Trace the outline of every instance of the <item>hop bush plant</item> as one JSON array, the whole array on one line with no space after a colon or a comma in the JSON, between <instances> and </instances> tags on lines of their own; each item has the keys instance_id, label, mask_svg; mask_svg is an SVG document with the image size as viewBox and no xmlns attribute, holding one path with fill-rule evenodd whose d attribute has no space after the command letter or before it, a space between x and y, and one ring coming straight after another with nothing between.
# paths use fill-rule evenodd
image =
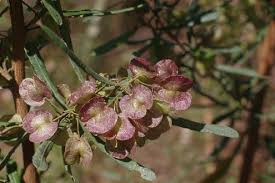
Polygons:
<instances>
[{"instance_id":1,"label":"hop bush plant","mask_svg":"<svg viewBox=\"0 0 275 183\"><path fill-rule=\"evenodd\" d=\"M144 145L151 146L150 141L158 141L159 137L170 129L175 127L186 128L194 131L224 136L215 145L207 160L217 164L216 171L202 182L216 182L225 173L247 137L249 141L245 147L244 159L239 182L248 183L259 134L260 120L266 117L262 112L263 102L268 86L273 54L269 53L273 48L269 42L272 38L273 23L266 33L267 18L274 19L272 6L267 6L275 3L265 1L260 3L244 1L232 2L228 1L205 3L209 1L160 0L162 1L137 0L129 2L123 1L113 4L105 10L86 9L74 10L64 8L66 3L59 0L23 1L8 0L0 10L0 19L10 13L10 29L0 33L0 86L12 92L15 105L15 114L1 118L0 129L0 141L12 146L8 153L1 155L0 171L6 167L7 173L4 182L12 182L38 183L41 174L51 168L46 158L55 147L62 149L62 155L58 155L63 160L64 170L77 183L70 166L80 165L85 169L93 166L95 162L93 158L98 151L129 170L138 172L144 180L154 181L157 176L153 169L148 168L132 159L134 152L138 149L142 151ZM93 49L89 55L95 60L108 53L124 44L130 47L123 52L133 52L127 63L116 72L110 73L98 73L75 53L71 37L72 19L86 20L91 24L89 36L98 36L101 32L98 24L101 20L91 21L88 17L121 15L132 13L124 19L130 22L118 36ZM51 43L61 49L68 57L68 67L72 67L73 72L68 80L77 78L76 86L72 87L65 83L57 84L46 66L42 49ZM218 112L211 123L196 122L196 116L186 118L186 111L197 104L197 98L207 98L210 104L202 108L210 108ZM239 138L239 133L233 129L239 126L234 122L243 120L247 122L245 129L241 131L241 135L229 156L223 160L220 152L231 144L229 138ZM264 67L260 63L259 71L254 70L255 66L246 60L251 59L255 49L266 34L264 52L260 49L260 57L255 60L264 60ZM10 158L22 143L24 168L21 175L16 162ZM251 35L238 36L250 31L234 29L244 23L256 32L253 40ZM269 7L267 12L253 13L264 7ZM228 126L217 124L227 118ZM111 60L119 60L114 52ZM233 12L246 11L239 16ZM103 37L110 38L102 33ZM51 55L53 50L46 54Z\"/></svg>"},{"instance_id":2,"label":"hop bush plant","mask_svg":"<svg viewBox=\"0 0 275 183\"><path fill-rule=\"evenodd\" d=\"M127 70L129 76L122 76L112 79L115 86L111 89L101 83L90 77L86 80L73 92L69 93L69 87L66 86L67 91L64 97L69 109L63 110L61 106L56 106L52 94L44 81L35 76L32 78L25 78L19 86L19 92L23 100L32 107L39 107L41 108L31 110L24 118L22 122L22 127L29 134L29 141L36 143L40 143L47 140L53 140L59 137L57 130L62 131L69 134L65 147L64 158L70 165L74 162L90 162L92 155L92 151L90 146L84 136L82 127L93 135L100 137L105 141L105 148L114 158L123 159L127 157L136 146L138 146L137 140L144 139L152 139L153 134L159 133L157 136L169 129L172 124L170 117L181 114L191 106L191 95L188 91L192 86L192 81L184 76L178 75L178 68L174 61L168 59L159 61L155 65L151 65L150 62L142 58L134 58L130 63ZM50 103L51 109L46 109L42 107L45 102Z\"/></svg>"}]
</instances>

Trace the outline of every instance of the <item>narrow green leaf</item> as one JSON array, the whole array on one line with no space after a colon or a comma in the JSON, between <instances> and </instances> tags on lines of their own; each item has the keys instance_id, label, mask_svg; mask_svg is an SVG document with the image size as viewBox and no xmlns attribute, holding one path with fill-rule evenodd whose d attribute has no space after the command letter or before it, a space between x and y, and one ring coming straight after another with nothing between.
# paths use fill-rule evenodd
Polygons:
<instances>
[{"instance_id":1,"label":"narrow green leaf","mask_svg":"<svg viewBox=\"0 0 275 183\"><path fill-rule=\"evenodd\" d=\"M142 178L149 181L152 181L156 179L156 175L154 171L144 166L129 158L128 157L122 160L116 159L111 156L106 150L103 141L97 137L95 137L89 132L84 128L83 129L85 133L84 135L86 136L89 141L96 145L98 149L104 153L119 164L125 167L130 170L139 172Z\"/></svg>"},{"instance_id":2,"label":"narrow green leaf","mask_svg":"<svg viewBox=\"0 0 275 183\"><path fill-rule=\"evenodd\" d=\"M119 36L111 40L96 48L92 50L91 55L94 56L98 56L106 53L110 51L115 48L116 48L123 43L127 42L128 38L136 31L132 30L124 33L123 33Z\"/></svg>"},{"instance_id":3,"label":"narrow green leaf","mask_svg":"<svg viewBox=\"0 0 275 183\"><path fill-rule=\"evenodd\" d=\"M264 79L265 77L260 75L256 72L254 70L246 68L238 68L233 66L221 64L220 64L216 66L217 70L231 74L235 75L251 77L257 78L261 78Z\"/></svg>"},{"instance_id":4,"label":"narrow green leaf","mask_svg":"<svg viewBox=\"0 0 275 183\"><path fill-rule=\"evenodd\" d=\"M66 44L63 40L56 35L53 31L46 26L45 25L41 25L41 29L48 35L51 40L67 54L76 64L77 65L87 73L91 75L96 79L102 82L110 85L114 85L114 83L95 72L93 69L85 65L73 52Z\"/></svg>"},{"instance_id":5,"label":"narrow green leaf","mask_svg":"<svg viewBox=\"0 0 275 183\"><path fill-rule=\"evenodd\" d=\"M8 122L4 121L0 121L0 127L8 127L18 125L19 123L14 121Z\"/></svg>"},{"instance_id":6,"label":"narrow green leaf","mask_svg":"<svg viewBox=\"0 0 275 183\"><path fill-rule=\"evenodd\" d=\"M238 132L232 128L231 128L227 126L211 124L206 124L195 122L187 119L181 118L177 118L179 119L174 119L172 123L173 125L184 128L188 128L188 129L204 133L210 133L221 136L232 138L238 138L239 136Z\"/></svg>"},{"instance_id":7,"label":"narrow green leaf","mask_svg":"<svg viewBox=\"0 0 275 183\"><path fill-rule=\"evenodd\" d=\"M27 56L36 74L42 78L46 83L47 85L53 93L54 96L59 103L60 104L65 108L66 108L66 105L63 98L59 93L54 83L51 79L48 73L40 55L38 50L33 46L35 45L28 44L26 49L25 50Z\"/></svg>"},{"instance_id":8,"label":"narrow green leaf","mask_svg":"<svg viewBox=\"0 0 275 183\"><path fill-rule=\"evenodd\" d=\"M82 10L65 10L64 12L64 16L69 17L79 17L96 16L101 16L114 15L118 14L125 13L138 10L138 9L142 9L142 8L146 7L145 4L139 4L139 5L122 9L116 10L105 11L97 10L86 9Z\"/></svg>"},{"instance_id":9,"label":"narrow green leaf","mask_svg":"<svg viewBox=\"0 0 275 183\"><path fill-rule=\"evenodd\" d=\"M17 169L17 165L15 161L11 160L10 160L7 165L7 171L9 182L10 183L21 183L21 179L19 173Z\"/></svg>"},{"instance_id":10,"label":"narrow green leaf","mask_svg":"<svg viewBox=\"0 0 275 183\"><path fill-rule=\"evenodd\" d=\"M12 156L15 151L23 141L27 139L27 133L26 133L20 137L16 143L8 153L2 160L0 164L0 171L4 168L9 161L11 156Z\"/></svg>"},{"instance_id":11,"label":"narrow green leaf","mask_svg":"<svg viewBox=\"0 0 275 183\"><path fill-rule=\"evenodd\" d=\"M58 25L62 25L63 21L62 22L62 17L59 13L55 8L53 3L52 0L42 0L42 2L45 7L48 11L51 16Z\"/></svg>"},{"instance_id":12,"label":"narrow green leaf","mask_svg":"<svg viewBox=\"0 0 275 183\"><path fill-rule=\"evenodd\" d=\"M49 166L47 161L46 160L47 157L49 153L53 146L53 142L51 141L46 141L42 142L36 150L36 151L32 159L32 161L34 165L37 169L37 170L41 171L45 171L47 170Z\"/></svg>"},{"instance_id":13,"label":"narrow green leaf","mask_svg":"<svg viewBox=\"0 0 275 183\"><path fill-rule=\"evenodd\" d=\"M210 22L215 20L219 17L220 13L219 12L214 10L215 11L210 11L206 13L202 16L201 15L200 21L201 23L205 23Z\"/></svg>"}]
</instances>

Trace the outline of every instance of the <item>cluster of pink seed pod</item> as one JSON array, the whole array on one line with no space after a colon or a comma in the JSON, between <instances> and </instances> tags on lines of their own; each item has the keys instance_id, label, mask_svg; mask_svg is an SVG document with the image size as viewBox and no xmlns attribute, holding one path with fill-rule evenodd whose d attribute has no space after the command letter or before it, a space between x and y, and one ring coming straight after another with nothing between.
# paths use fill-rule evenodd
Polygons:
<instances>
[{"instance_id":1,"label":"cluster of pink seed pod","mask_svg":"<svg viewBox=\"0 0 275 183\"><path fill-rule=\"evenodd\" d=\"M68 106L73 108L73 112L75 116L90 133L97 135L105 141L106 150L114 157L120 159L127 157L136 146L142 146L145 139L155 139L172 125L169 116L175 116L180 114L191 106L191 95L188 91L192 86L192 80L178 74L178 67L173 61L168 59L159 61L154 65L142 58L134 58L127 68L131 77L119 82L110 92L99 92L104 91L104 87L99 91L98 83L92 78L83 82L79 88L72 93L67 89L63 94L66 99ZM23 120L23 127L26 132L30 133L29 140L35 143L39 143L54 137L60 125L60 118L53 115L49 110L40 108L30 111ZM21 96L26 103L31 106L40 106L44 104L45 100L52 100L52 95L46 84L37 77L32 78L26 78L21 84L19 90ZM76 162L90 162L92 155L92 150L85 138L79 134L72 132L65 146L65 159L68 164L72 164ZM76 131L73 127L70 131Z\"/></svg>"}]
</instances>

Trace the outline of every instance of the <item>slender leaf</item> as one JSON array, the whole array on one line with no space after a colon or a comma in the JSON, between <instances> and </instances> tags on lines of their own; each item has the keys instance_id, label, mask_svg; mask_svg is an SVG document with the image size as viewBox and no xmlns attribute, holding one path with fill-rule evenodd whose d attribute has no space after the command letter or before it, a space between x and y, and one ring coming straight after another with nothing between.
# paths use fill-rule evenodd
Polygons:
<instances>
[{"instance_id":1,"label":"slender leaf","mask_svg":"<svg viewBox=\"0 0 275 183\"><path fill-rule=\"evenodd\" d=\"M205 14L206 15L201 16L200 22L203 23L205 23L210 22L215 20L219 17L220 13L217 11L210 11Z\"/></svg>"},{"instance_id":2,"label":"slender leaf","mask_svg":"<svg viewBox=\"0 0 275 183\"><path fill-rule=\"evenodd\" d=\"M258 74L258 73L251 69L245 68L238 68L233 66L221 64L220 64L216 66L217 70L228 73L234 75L244 76L258 78L263 78L265 77Z\"/></svg>"},{"instance_id":3,"label":"slender leaf","mask_svg":"<svg viewBox=\"0 0 275 183\"><path fill-rule=\"evenodd\" d=\"M12 156L15 151L23 141L27 139L27 133L24 134L20 137L16 143L8 153L2 160L0 164L0 170L2 170L6 165L9 161L10 157Z\"/></svg>"},{"instance_id":4,"label":"slender leaf","mask_svg":"<svg viewBox=\"0 0 275 183\"><path fill-rule=\"evenodd\" d=\"M58 11L56 9L54 5L52 0L42 0L42 2L45 7L48 11L51 16L58 25L62 25L63 22L62 17Z\"/></svg>"},{"instance_id":5,"label":"slender leaf","mask_svg":"<svg viewBox=\"0 0 275 183\"><path fill-rule=\"evenodd\" d=\"M13 121L9 122L5 121L0 121L0 127L8 127L16 125L18 125L18 122Z\"/></svg>"},{"instance_id":6,"label":"slender leaf","mask_svg":"<svg viewBox=\"0 0 275 183\"><path fill-rule=\"evenodd\" d=\"M64 11L64 15L68 17L79 17L96 16L101 16L114 15L128 12L135 11L138 9L142 9L142 8L146 7L145 4L139 4L139 5L122 9L116 10L105 11L95 10L88 9L80 10L66 10Z\"/></svg>"},{"instance_id":7,"label":"slender leaf","mask_svg":"<svg viewBox=\"0 0 275 183\"><path fill-rule=\"evenodd\" d=\"M136 31L132 30L127 32L126 32L115 38L94 49L93 51L92 49L91 55L94 56L98 56L106 53L110 51L115 48L116 48L121 44L127 42L129 37Z\"/></svg>"},{"instance_id":8,"label":"slender leaf","mask_svg":"<svg viewBox=\"0 0 275 183\"><path fill-rule=\"evenodd\" d=\"M114 83L109 80L98 74L91 68L85 65L73 52L66 44L63 40L56 35L53 31L46 26L45 25L41 25L41 29L48 35L50 39L68 55L75 63L87 73L91 75L96 79L102 82L110 85L114 85Z\"/></svg>"},{"instance_id":9,"label":"slender leaf","mask_svg":"<svg viewBox=\"0 0 275 183\"><path fill-rule=\"evenodd\" d=\"M238 132L232 128L231 128L227 126L211 124L206 124L195 122L187 119L181 118L177 118L179 119L174 119L172 123L173 123L173 125L184 128L188 128L188 129L204 133L210 133L221 136L232 138L238 138L239 136Z\"/></svg>"},{"instance_id":10,"label":"slender leaf","mask_svg":"<svg viewBox=\"0 0 275 183\"><path fill-rule=\"evenodd\" d=\"M15 161L11 160L10 160L7 165L7 170L8 178L10 183L21 183L21 179L19 173L17 169L17 165Z\"/></svg>"},{"instance_id":11,"label":"slender leaf","mask_svg":"<svg viewBox=\"0 0 275 183\"><path fill-rule=\"evenodd\" d=\"M111 156L106 150L103 141L97 137L95 137L84 128L83 128L85 135L89 141L96 145L98 149L104 153L112 159L121 165L125 167L130 170L139 172L142 178L149 181L152 181L156 179L156 175L154 171L140 164L129 158L128 157L122 160L116 159Z\"/></svg>"},{"instance_id":12,"label":"slender leaf","mask_svg":"<svg viewBox=\"0 0 275 183\"><path fill-rule=\"evenodd\" d=\"M52 92L57 101L65 108L66 108L66 105L63 98L59 93L54 83L51 79L48 73L40 55L39 52L33 45L29 44L28 44L26 49L25 51L28 58L36 74L42 78L46 83Z\"/></svg>"},{"instance_id":13,"label":"slender leaf","mask_svg":"<svg viewBox=\"0 0 275 183\"><path fill-rule=\"evenodd\" d=\"M51 141L44 141L44 142L40 144L35 153L32 159L32 161L34 165L37 169L37 170L42 171L46 171L48 169L49 165L46 159L53 146L53 142Z\"/></svg>"}]
</instances>

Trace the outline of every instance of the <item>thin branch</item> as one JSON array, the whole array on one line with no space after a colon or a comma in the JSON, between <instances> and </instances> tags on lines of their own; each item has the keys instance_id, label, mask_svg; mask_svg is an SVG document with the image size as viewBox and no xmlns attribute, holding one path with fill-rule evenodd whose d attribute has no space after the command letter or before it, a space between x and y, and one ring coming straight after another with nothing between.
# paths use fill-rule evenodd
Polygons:
<instances>
[{"instance_id":1,"label":"thin branch","mask_svg":"<svg viewBox=\"0 0 275 183\"><path fill-rule=\"evenodd\" d=\"M21 1L15 0L9 0L10 6L10 12L12 28L12 65L14 72L14 80L15 80L13 88L13 92L15 103L16 111L22 118L27 114L28 110L27 106L22 99L19 94L18 89L19 84L21 83L25 76L25 56L24 47L25 43L26 33L24 22L23 6ZM34 144L27 140L23 144L23 153L24 165L25 171L23 177L25 183L39 183L37 173L32 163L32 157L34 153Z\"/></svg>"}]
</instances>

